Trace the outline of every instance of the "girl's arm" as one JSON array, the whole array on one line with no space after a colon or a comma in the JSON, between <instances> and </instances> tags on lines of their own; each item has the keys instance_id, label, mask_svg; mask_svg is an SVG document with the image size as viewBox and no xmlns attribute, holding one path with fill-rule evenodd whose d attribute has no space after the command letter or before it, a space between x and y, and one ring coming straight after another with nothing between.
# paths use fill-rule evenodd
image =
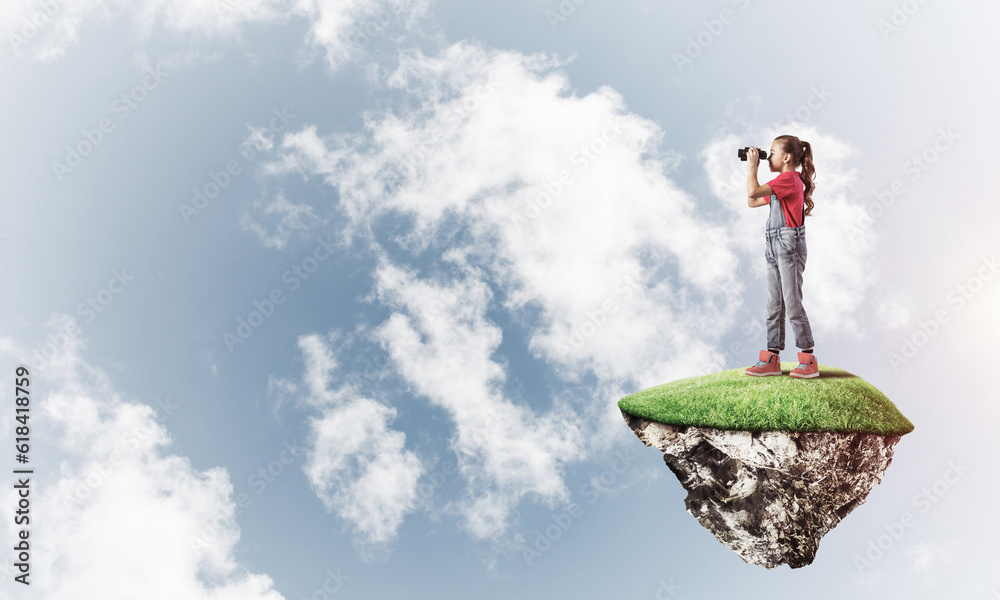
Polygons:
<instances>
[{"instance_id":1,"label":"girl's arm","mask_svg":"<svg viewBox=\"0 0 1000 600\"><path fill-rule=\"evenodd\" d=\"M762 206L765 206L769 204L769 197L765 197L759 198L748 197L748 205L750 208L754 208Z\"/></svg>"},{"instance_id":2,"label":"girl's arm","mask_svg":"<svg viewBox=\"0 0 1000 600\"><path fill-rule=\"evenodd\" d=\"M754 146L747 151L748 165L748 175L747 182L748 198L755 199L765 197L769 198L773 191L768 184L760 185L758 181L757 175L759 164L759 154ZM761 206L761 203L756 206Z\"/></svg>"}]
</instances>

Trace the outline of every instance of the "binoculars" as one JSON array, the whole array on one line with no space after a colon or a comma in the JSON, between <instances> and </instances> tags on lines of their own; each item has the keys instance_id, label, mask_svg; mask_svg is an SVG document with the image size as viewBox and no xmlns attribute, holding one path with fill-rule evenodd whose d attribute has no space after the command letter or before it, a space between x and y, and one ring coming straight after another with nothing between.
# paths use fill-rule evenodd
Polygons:
<instances>
[{"instance_id":1,"label":"binoculars","mask_svg":"<svg viewBox=\"0 0 1000 600\"><path fill-rule=\"evenodd\" d=\"M746 147L738 150L738 156L742 162L747 160L747 153L750 147ZM760 148L757 148L760 160L766 160L767 156L767 152Z\"/></svg>"}]
</instances>

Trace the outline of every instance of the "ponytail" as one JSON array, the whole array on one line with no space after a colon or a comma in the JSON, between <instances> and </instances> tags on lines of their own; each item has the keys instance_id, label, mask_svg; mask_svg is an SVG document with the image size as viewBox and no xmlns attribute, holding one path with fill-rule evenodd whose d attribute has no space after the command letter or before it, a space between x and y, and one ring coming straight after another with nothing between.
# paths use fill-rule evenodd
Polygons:
<instances>
[{"instance_id":1,"label":"ponytail","mask_svg":"<svg viewBox=\"0 0 1000 600\"><path fill-rule=\"evenodd\" d=\"M814 206L812 195L815 188L814 180L816 176L812 151L810 143L790 135L782 135L775 138L781 145L784 152L792 156L793 166L802 166L799 175L803 183L804 209L804 215L809 216Z\"/></svg>"},{"instance_id":2,"label":"ponytail","mask_svg":"<svg viewBox=\"0 0 1000 600\"><path fill-rule=\"evenodd\" d=\"M804 201L805 209L804 216L810 216L814 203L811 197L815 186L814 180L816 175L813 160L811 146L808 142L802 141L802 145L803 151L801 161L801 168L800 177L802 180L804 188Z\"/></svg>"}]
</instances>

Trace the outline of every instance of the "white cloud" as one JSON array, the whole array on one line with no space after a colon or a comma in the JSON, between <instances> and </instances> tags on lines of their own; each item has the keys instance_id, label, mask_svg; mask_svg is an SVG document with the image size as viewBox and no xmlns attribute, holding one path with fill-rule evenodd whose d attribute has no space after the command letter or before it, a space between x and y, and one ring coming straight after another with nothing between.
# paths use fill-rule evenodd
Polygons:
<instances>
[{"instance_id":1,"label":"white cloud","mask_svg":"<svg viewBox=\"0 0 1000 600\"><path fill-rule=\"evenodd\" d=\"M35 399L30 422L34 433L31 541L31 586L41 598L91 597L112 598L181 598L204 599L243 598L280 599L267 575L249 573L233 556L239 536L236 507L227 471L217 467L202 471L195 469L187 458L168 453L169 435L159 420L184 410L168 400L157 407L123 400L103 372L88 365L80 356L80 341L71 336L42 372L34 372L32 394ZM14 359L32 354L7 338L0 345L6 372L13 372ZM14 546L15 527L10 521L3 529L5 547ZM7 491L4 501L7 505L17 504L13 491ZM53 327L64 328L68 316L53 321ZM14 429L5 425L3 436Z\"/></svg>"},{"instance_id":2,"label":"white cloud","mask_svg":"<svg viewBox=\"0 0 1000 600\"><path fill-rule=\"evenodd\" d=\"M285 379L277 378L272 375L268 377L268 395L274 399L273 412L274 417L278 419L281 409L287 398L292 397L298 392L298 387L295 383Z\"/></svg>"},{"instance_id":3,"label":"white cloud","mask_svg":"<svg viewBox=\"0 0 1000 600\"><path fill-rule=\"evenodd\" d=\"M920 579L923 588L928 588L934 585L941 574L946 571L950 570L956 561L955 546L954 541L941 544L934 542L920 542L906 549L906 555L910 560L910 571L916 574Z\"/></svg>"},{"instance_id":4,"label":"white cloud","mask_svg":"<svg viewBox=\"0 0 1000 600\"><path fill-rule=\"evenodd\" d=\"M394 0L373 2L369 0L297 0L294 13L306 16L310 21L309 42L324 48L326 61L331 70L335 70L347 63L358 59L375 40L412 29L416 21L429 12L430 3L425 0Z\"/></svg>"},{"instance_id":5,"label":"white cloud","mask_svg":"<svg viewBox=\"0 0 1000 600\"><path fill-rule=\"evenodd\" d=\"M289 201L282 191L273 200L265 205L262 200L255 201L247 208L241 218L240 225L243 230L255 234L262 245L270 248L283 249L292 235L296 233L303 234L320 221L312 206L302 203L297 204Z\"/></svg>"},{"instance_id":6,"label":"white cloud","mask_svg":"<svg viewBox=\"0 0 1000 600\"><path fill-rule=\"evenodd\" d=\"M320 410L320 416L309 419L311 435L307 461L303 468L314 490L328 511L332 511L354 527L356 538L366 555L380 550L393 540L406 515L417 508L417 482L426 469L416 454L405 449L405 433L388 428L388 424L396 417L396 410L358 394L348 386L331 389L337 361L326 340L316 334L299 337L299 345L305 364L303 383L308 392L305 401ZM274 386L286 390L294 390L298 386L286 384Z\"/></svg>"},{"instance_id":7,"label":"white cloud","mask_svg":"<svg viewBox=\"0 0 1000 600\"><path fill-rule=\"evenodd\" d=\"M454 228L467 227L473 242L454 250L456 261L480 265L502 289L504 307L511 312L539 310L542 321L531 337L530 348L538 357L556 363L570 379L592 371L604 380L649 383L695 372L716 358L711 341L731 325L740 290L728 230L696 215L697 201L677 187L666 175L675 165L675 156L661 151L662 131L653 123L627 111L621 96L606 86L583 98L569 95L569 84L555 60L457 43L431 58L418 52L405 53L389 84L404 87L419 98L418 109L366 119L366 135L335 136L323 141L312 126L284 138L281 157L269 166L270 172L295 171L320 174L339 189L341 210L352 220L350 234L366 234L377 219L397 214L413 219L413 227L392 241L417 254L430 246L449 247Z\"/></svg>"},{"instance_id":8,"label":"white cloud","mask_svg":"<svg viewBox=\"0 0 1000 600\"><path fill-rule=\"evenodd\" d=\"M83 32L97 23L125 16L134 23L138 41L143 42L161 31L189 38L193 36L213 40L238 40L249 25L282 25L294 17L306 18L310 24L308 43L324 49L327 64L334 71L349 62L364 58L370 45L381 37L399 42L399 36L414 32L415 22L429 12L430 3L425 0L396 0L377 2L361 0L37 0L0 3L0 35L13 55L48 61L59 59L72 46L80 43Z\"/></svg>"},{"instance_id":9,"label":"white cloud","mask_svg":"<svg viewBox=\"0 0 1000 600\"><path fill-rule=\"evenodd\" d=\"M900 329L909 325L913 318L914 314L914 305L913 298L902 292L895 292L897 293L884 295L878 300L877 313L878 322L884 330L893 330Z\"/></svg>"},{"instance_id":10,"label":"white cloud","mask_svg":"<svg viewBox=\"0 0 1000 600\"><path fill-rule=\"evenodd\" d=\"M303 379L309 391L308 401L312 404L319 407L331 404L339 399L337 392L329 390L332 380L332 375L338 364L332 352L322 338L316 335L308 335L299 337L298 344L303 354L306 365Z\"/></svg>"},{"instance_id":11,"label":"white cloud","mask_svg":"<svg viewBox=\"0 0 1000 600\"><path fill-rule=\"evenodd\" d=\"M304 470L317 493L328 510L335 510L340 517L352 523L365 541L382 544L393 539L405 516L417 507L416 485L425 468L415 454L404 449L406 434L386 427L396 415L396 410L364 397L359 397L341 406L324 408L321 417L309 420L314 443Z\"/></svg>"},{"instance_id":12,"label":"white cloud","mask_svg":"<svg viewBox=\"0 0 1000 600\"><path fill-rule=\"evenodd\" d=\"M246 149L250 156L255 156L255 151L270 150L274 147L273 132L269 127L258 127L248 126L250 131L240 146L241 150Z\"/></svg>"},{"instance_id":13,"label":"white cloud","mask_svg":"<svg viewBox=\"0 0 1000 600\"><path fill-rule=\"evenodd\" d=\"M272 23L287 20L287 6L290 0L250 0L207 2L200 0L145 0L137 2L129 0L40 0L35 2L6 2L0 5L0 37L7 41L12 53L48 61L61 57L70 46L79 43L82 31L96 23L126 14L135 22L140 39L146 40L158 26L167 31L180 34L196 34L209 38L230 38L239 36L244 26L251 23Z\"/></svg>"},{"instance_id":14,"label":"white cloud","mask_svg":"<svg viewBox=\"0 0 1000 600\"><path fill-rule=\"evenodd\" d=\"M558 405L541 415L506 399L501 391L505 376L504 366L491 358L500 343L501 330L485 318L491 295L485 282L474 277L442 284L420 279L412 273L385 262L378 268L376 287L382 301L396 310L374 333L388 351L401 376L414 387L416 392L447 411L456 427L450 443L469 488L457 507L463 516L468 531L477 538L496 537L507 527L511 514L523 497L530 496L550 504L569 500L562 476L563 465L580 460L585 442L576 417L567 407Z\"/></svg>"}]
</instances>

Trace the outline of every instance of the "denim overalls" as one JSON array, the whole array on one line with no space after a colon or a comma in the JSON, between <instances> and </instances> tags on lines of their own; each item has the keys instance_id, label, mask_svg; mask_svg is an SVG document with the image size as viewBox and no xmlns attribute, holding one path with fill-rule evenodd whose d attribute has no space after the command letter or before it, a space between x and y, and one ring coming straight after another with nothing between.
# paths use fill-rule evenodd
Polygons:
<instances>
[{"instance_id":1,"label":"denim overalls","mask_svg":"<svg viewBox=\"0 0 1000 600\"><path fill-rule=\"evenodd\" d=\"M767 306L767 348L784 349L784 321L787 314L799 349L812 349L814 344L810 325L802 303L802 274L805 267L807 252L803 214L803 225L798 227L787 227L780 201L776 195L772 194L769 201L769 216L767 224L765 253L768 265L767 282L768 295Z\"/></svg>"}]
</instances>

